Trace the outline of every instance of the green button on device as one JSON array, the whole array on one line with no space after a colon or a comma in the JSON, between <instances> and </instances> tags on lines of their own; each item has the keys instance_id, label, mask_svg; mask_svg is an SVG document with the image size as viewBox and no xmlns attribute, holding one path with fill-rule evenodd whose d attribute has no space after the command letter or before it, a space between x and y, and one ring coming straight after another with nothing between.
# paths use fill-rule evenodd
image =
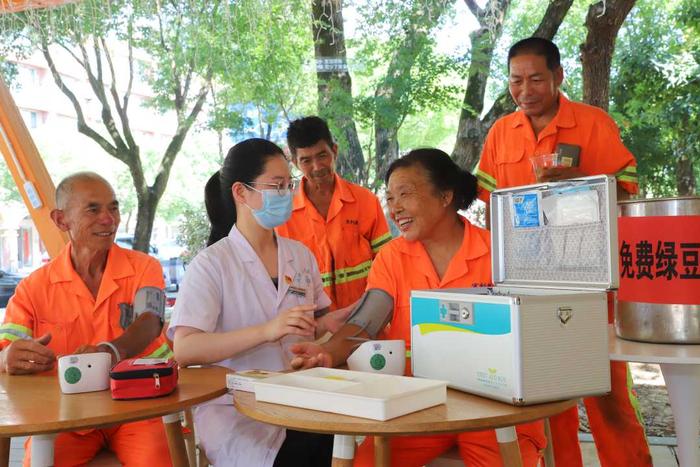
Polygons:
<instances>
[{"instance_id":1,"label":"green button on device","mask_svg":"<svg viewBox=\"0 0 700 467\"><path fill-rule=\"evenodd\" d=\"M371 357L370 362L370 364L373 369L378 371L382 369L386 366L386 360L384 356L380 354L375 354Z\"/></svg>"},{"instance_id":2,"label":"green button on device","mask_svg":"<svg viewBox=\"0 0 700 467\"><path fill-rule=\"evenodd\" d=\"M76 367L68 367L64 373L64 377L66 382L70 384L74 384L80 381L82 375L80 370Z\"/></svg>"}]
</instances>

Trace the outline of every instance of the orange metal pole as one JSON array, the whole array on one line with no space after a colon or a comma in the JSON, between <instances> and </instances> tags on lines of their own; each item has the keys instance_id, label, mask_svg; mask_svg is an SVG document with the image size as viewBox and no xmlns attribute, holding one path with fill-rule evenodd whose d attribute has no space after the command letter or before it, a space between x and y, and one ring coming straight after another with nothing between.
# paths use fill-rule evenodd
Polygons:
<instances>
[{"instance_id":1,"label":"orange metal pole","mask_svg":"<svg viewBox=\"0 0 700 467\"><path fill-rule=\"evenodd\" d=\"M50 213L55 207L55 187L49 174L16 105L4 81L0 78L0 148L8 167L50 257L54 258L68 241L67 235L59 230L50 218Z\"/></svg>"}]
</instances>

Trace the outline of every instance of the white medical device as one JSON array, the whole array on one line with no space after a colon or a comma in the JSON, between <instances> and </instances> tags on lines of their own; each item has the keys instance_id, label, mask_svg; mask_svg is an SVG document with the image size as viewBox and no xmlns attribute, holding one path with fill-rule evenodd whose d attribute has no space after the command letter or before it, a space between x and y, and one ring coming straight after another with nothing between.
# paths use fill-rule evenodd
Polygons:
<instances>
[{"instance_id":1,"label":"white medical device","mask_svg":"<svg viewBox=\"0 0 700 467\"><path fill-rule=\"evenodd\" d=\"M406 349L404 340L371 340L361 344L347 359L348 369L354 371L359 371L404 376L406 361Z\"/></svg>"},{"instance_id":2,"label":"white medical device","mask_svg":"<svg viewBox=\"0 0 700 467\"><path fill-rule=\"evenodd\" d=\"M63 393L68 394L98 391L109 389L110 384L109 375L111 364L111 354L104 352L98 352L96 353L76 354L63 356L58 359L58 375L61 389Z\"/></svg>"}]
</instances>

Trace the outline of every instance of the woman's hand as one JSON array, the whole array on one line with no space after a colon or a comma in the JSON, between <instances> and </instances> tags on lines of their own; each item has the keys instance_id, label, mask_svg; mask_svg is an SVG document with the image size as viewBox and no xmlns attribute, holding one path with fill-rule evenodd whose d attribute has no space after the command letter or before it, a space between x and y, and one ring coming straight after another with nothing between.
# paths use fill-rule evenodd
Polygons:
<instances>
[{"instance_id":1,"label":"woman's hand","mask_svg":"<svg viewBox=\"0 0 700 467\"><path fill-rule=\"evenodd\" d=\"M287 335L296 335L313 338L315 333L316 324L314 318L310 315L315 309L316 305L299 305L282 312L275 318L267 322L264 326L264 337L267 342L274 342Z\"/></svg>"},{"instance_id":2,"label":"woman's hand","mask_svg":"<svg viewBox=\"0 0 700 467\"><path fill-rule=\"evenodd\" d=\"M355 304L326 313L320 318L317 319L317 329L323 333L328 332L335 333L345 324L347 319L355 308ZM321 337L318 334L317 337Z\"/></svg>"},{"instance_id":3,"label":"woman's hand","mask_svg":"<svg viewBox=\"0 0 700 467\"><path fill-rule=\"evenodd\" d=\"M303 342L292 345L290 349L295 356L291 361L290 365L294 370L305 369L319 366L328 367L332 367L332 355L322 346L312 342Z\"/></svg>"}]
</instances>

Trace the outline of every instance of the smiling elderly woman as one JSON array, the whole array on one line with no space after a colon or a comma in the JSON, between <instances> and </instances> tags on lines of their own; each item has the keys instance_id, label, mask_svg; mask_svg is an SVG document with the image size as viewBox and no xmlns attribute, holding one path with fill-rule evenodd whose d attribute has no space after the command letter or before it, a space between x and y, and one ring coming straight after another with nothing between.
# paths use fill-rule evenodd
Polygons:
<instances>
[{"instance_id":1,"label":"smiling elderly woman","mask_svg":"<svg viewBox=\"0 0 700 467\"><path fill-rule=\"evenodd\" d=\"M418 149L393 162L386 173L387 201L391 218L399 227L401 237L394 239L381 250L373 263L368 279L366 296L345 325L323 346L311 343L298 344L291 349L298 357L291 362L294 367L333 366L343 364L357 343L347 337L360 336L369 338L404 339L410 350L410 291L414 289L434 289L467 287L491 281L490 247L489 232L469 223L458 211L469 207L477 196L477 182L475 177L455 164L446 153L437 149ZM415 437L395 437L391 439L392 466L422 466L454 445L458 446L461 456L468 466L500 466L501 462L495 432L490 431ZM519 442L525 466L537 466L545 440L541 421L517 427ZM369 437L359 448L355 461L356 467L373 465L373 440Z\"/></svg>"}]
</instances>

